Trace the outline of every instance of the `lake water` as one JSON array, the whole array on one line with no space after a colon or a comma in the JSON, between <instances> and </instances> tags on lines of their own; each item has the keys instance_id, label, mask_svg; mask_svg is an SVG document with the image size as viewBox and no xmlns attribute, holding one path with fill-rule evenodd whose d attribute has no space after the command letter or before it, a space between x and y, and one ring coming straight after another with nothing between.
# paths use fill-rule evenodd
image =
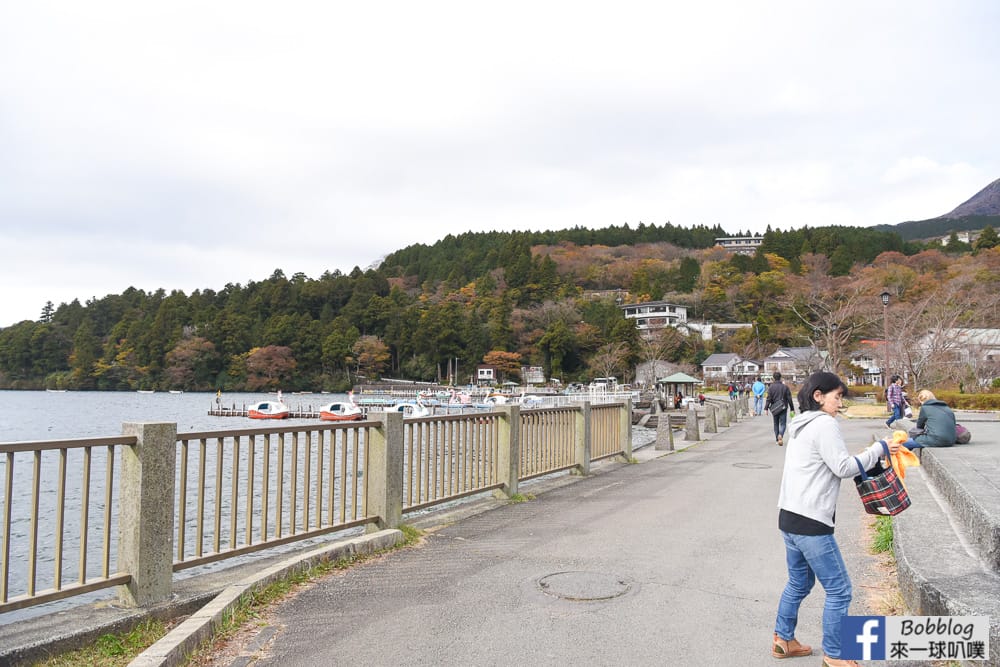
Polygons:
<instances>
[{"instance_id":1,"label":"lake water","mask_svg":"<svg viewBox=\"0 0 1000 667\"><path fill-rule=\"evenodd\" d=\"M212 417L207 413L217 405L215 393L62 392L0 391L4 409L0 415L0 443L70 439L120 435L125 422L176 422L178 432L221 430L268 425L318 424L316 419L293 419L264 423L244 417ZM12 510L10 594L16 596L24 592L26 562L19 556L28 543L31 477L30 454L18 454ZM51 521L54 510L54 493L47 486L42 492L39 515L42 520L38 556L39 577L37 583L41 589L50 587L53 567ZM114 596L114 591L106 590L0 615L0 625L90 601ZM282 397L292 409L317 411L321 405L346 398L346 394L293 394ZM78 513L71 511L66 518L66 564L64 568L64 584L74 581L75 549L79 549L73 529L78 523ZM80 493L79 465L82 455L78 450L70 454L66 493L69 502ZM270 396L258 393L222 394L219 400L221 406L240 409ZM104 476L104 449L96 448L91 472L97 485ZM42 478L51 481L55 476L57 458L50 453L43 457ZM88 572L99 564L100 544L95 540L88 545ZM92 488L92 521L99 520L102 503L99 487ZM6 460L0 456L0 480L6 475ZM194 570L189 573L231 565L231 562ZM112 501L112 513L116 516L118 499ZM112 555L112 568L117 559Z\"/></svg>"},{"instance_id":2,"label":"lake water","mask_svg":"<svg viewBox=\"0 0 1000 667\"><path fill-rule=\"evenodd\" d=\"M176 422L178 433L257 427L264 425L314 425L321 422L315 419L293 419L264 423L244 417L216 417L207 415L216 405L216 394L212 393L65 392L0 391L4 407L0 419L0 443L70 439L120 435L124 422ZM15 551L27 543L31 467L18 462L13 503L14 522L10 542ZM0 625L94 600L114 596L113 591L107 590L0 615ZM346 394L285 394L284 400L293 410L316 411L326 403L346 399ZM51 529L39 536L39 588L49 588L54 561L51 556L52 534ZM240 408L267 398L268 394L252 393L222 394L220 401L221 407ZM24 591L24 561L12 559L10 587L12 597ZM655 431L648 429L634 429L633 445L637 447L649 444L655 439ZM64 568L64 583L71 582L74 542L67 542L68 563ZM97 447L91 469L98 478L103 474L103 452ZM67 481L67 497L79 494L79 475L69 474ZM43 458L43 477L51 479L56 466L54 455ZM223 562L185 571L184 576L191 576L199 572L232 565L233 561ZM51 518L53 504L43 491L41 518ZM96 565L100 547L96 540L88 544L89 562ZM100 493L93 487L94 521L100 514ZM6 474L6 461L0 456L0 480ZM77 525L74 515L67 517L66 526ZM118 499L112 500L112 512L116 515ZM77 470L79 464L70 459L70 470ZM302 547L301 543L276 549L292 549ZM67 539L71 539L73 530L67 530Z\"/></svg>"},{"instance_id":3,"label":"lake water","mask_svg":"<svg viewBox=\"0 0 1000 667\"><path fill-rule=\"evenodd\" d=\"M216 394L198 392L175 394L164 392L145 394L134 392L66 392L2 391L0 397L4 405L0 416L0 442L15 442L119 435L122 430L122 423L132 421L172 422L177 424L178 432L261 426L261 422L240 417L210 417L207 412L215 406ZM330 402L346 399L346 394L286 394L283 401L292 408L313 409ZM223 406L239 408L267 398L269 394L251 393L224 393L220 399ZM316 420L283 420L282 425L317 423Z\"/></svg>"}]
</instances>

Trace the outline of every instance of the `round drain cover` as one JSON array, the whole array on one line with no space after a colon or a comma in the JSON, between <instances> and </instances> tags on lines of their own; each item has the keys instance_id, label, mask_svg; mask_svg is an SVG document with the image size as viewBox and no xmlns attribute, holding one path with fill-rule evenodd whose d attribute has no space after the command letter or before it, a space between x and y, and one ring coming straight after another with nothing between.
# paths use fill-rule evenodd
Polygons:
<instances>
[{"instance_id":1,"label":"round drain cover","mask_svg":"<svg viewBox=\"0 0 1000 667\"><path fill-rule=\"evenodd\" d=\"M550 595L573 601L591 601L611 599L623 595L629 591L631 586L627 581L620 577L609 574L578 571L570 571L551 574L540 579L538 584L542 591Z\"/></svg>"},{"instance_id":2,"label":"round drain cover","mask_svg":"<svg viewBox=\"0 0 1000 667\"><path fill-rule=\"evenodd\" d=\"M740 462L732 464L734 467L748 469L769 469L773 467L767 464L747 462Z\"/></svg>"}]
</instances>

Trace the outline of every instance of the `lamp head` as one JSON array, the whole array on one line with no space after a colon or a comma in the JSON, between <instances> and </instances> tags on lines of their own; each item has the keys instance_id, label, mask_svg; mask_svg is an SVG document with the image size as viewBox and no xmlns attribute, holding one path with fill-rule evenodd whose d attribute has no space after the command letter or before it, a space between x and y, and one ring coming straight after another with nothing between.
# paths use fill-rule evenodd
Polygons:
<instances>
[{"instance_id":1,"label":"lamp head","mask_svg":"<svg viewBox=\"0 0 1000 667\"><path fill-rule=\"evenodd\" d=\"M880 296L883 306L888 306L891 294L887 291L885 291L880 294Z\"/></svg>"}]
</instances>

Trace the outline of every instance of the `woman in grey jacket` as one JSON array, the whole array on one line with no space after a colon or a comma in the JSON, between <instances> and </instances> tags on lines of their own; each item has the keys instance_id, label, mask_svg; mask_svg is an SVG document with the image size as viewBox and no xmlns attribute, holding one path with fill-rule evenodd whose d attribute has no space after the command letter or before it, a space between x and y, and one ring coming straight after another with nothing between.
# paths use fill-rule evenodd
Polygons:
<instances>
[{"instance_id":1,"label":"woman in grey jacket","mask_svg":"<svg viewBox=\"0 0 1000 667\"><path fill-rule=\"evenodd\" d=\"M771 653L776 658L797 657L811 654L811 647L799 643L794 637L800 605L818 578L826 594L823 617L823 639L824 665L830 667L850 666L857 663L841 659L840 626L852 600L852 588L847 569L834 536L834 517L842 479L851 478L858 474L858 468L846 445L836 419L846 387L836 374L819 371L810 376L798 393L799 413L788 425L789 436L779 496L779 527L785 544L788 580L778 606ZM872 468L883 453L882 443L877 441L857 456L866 470ZM891 453L898 451L899 443L888 443Z\"/></svg>"}]
</instances>

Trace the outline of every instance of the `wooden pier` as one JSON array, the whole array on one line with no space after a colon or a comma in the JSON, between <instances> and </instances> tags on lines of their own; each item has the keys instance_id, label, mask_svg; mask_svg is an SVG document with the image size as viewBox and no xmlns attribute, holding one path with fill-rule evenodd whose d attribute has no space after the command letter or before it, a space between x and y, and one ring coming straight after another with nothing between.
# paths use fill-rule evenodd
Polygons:
<instances>
[{"instance_id":1,"label":"wooden pier","mask_svg":"<svg viewBox=\"0 0 1000 667\"><path fill-rule=\"evenodd\" d=\"M227 417L248 417L249 408L246 406L238 407L234 406L228 407L221 407L217 406L209 409L208 416ZM301 408L290 408L288 418L312 419L320 419L319 411L311 408L305 409Z\"/></svg>"}]
</instances>

